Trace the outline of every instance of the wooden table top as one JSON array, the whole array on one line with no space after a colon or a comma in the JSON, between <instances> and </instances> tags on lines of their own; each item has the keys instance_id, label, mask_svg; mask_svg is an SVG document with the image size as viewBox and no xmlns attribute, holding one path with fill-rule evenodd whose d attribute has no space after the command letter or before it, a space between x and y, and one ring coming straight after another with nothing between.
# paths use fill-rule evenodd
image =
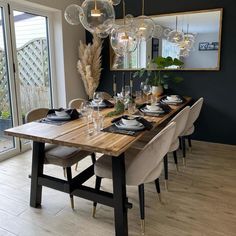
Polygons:
<instances>
[{"instance_id":1,"label":"wooden table top","mask_svg":"<svg viewBox=\"0 0 236 236\"><path fill-rule=\"evenodd\" d=\"M22 125L17 127L11 128L5 131L5 134L17 137L31 140L39 142L49 143L61 145L66 146L77 147L85 150L102 153L115 156L118 156L126 150L147 131L142 132L137 136L129 136L127 135L104 132L95 133L91 135L88 135L87 126L83 119L73 120L62 125L55 125L37 122L33 122ZM172 111L164 116L160 117L156 117L146 116L144 118L149 121L154 122L154 128L156 127L165 121L171 116L179 111L191 101L190 97L186 97L186 102L178 106L171 105ZM111 125L111 121L114 117L110 118L106 117L104 121L104 127L107 127ZM113 109L105 109L102 112L104 115Z\"/></svg>"}]
</instances>

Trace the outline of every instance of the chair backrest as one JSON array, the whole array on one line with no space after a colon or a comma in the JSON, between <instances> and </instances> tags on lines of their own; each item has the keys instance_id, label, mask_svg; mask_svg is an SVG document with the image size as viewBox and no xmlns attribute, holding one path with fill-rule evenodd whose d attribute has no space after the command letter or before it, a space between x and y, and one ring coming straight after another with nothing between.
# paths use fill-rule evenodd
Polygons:
<instances>
[{"instance_id":1,"label":"chair backrest","mask_svg":"<svg viewBox=\"0 0 236 236\"><path fill-rule=\"evenodd\" d=\"M78 99L74 99L69 102L69 105L68 103L69 108L74 109L79 109L82 103L86 101L85 100L81 98L76 98Z\"/></svg>"},{"instance_id":2,"label":"chair backrest","mask_svg":"<svg viewBox=\"0 0 236 236\"><path fill-rule=\"evenodd\" d=\"M188 119L186 125L185 130L189 130L193 125L195 121L196 121L200 114L201 109L203 104L204 99L202 98L199 99L191 106Z\"/></svg>"},{"instance_id":3,"label":"chair backrest","mask_svg":"<svg viewBox=\"0 0 236 236\"><path fill-rule=\"evenodd\" d=\"M36 108L38 109L34 109L30 111L26 114L26 123L30 122L46 117L49 110L48 108Z\"/></svg>"},{"instance_id":4,"label":"chair backrest","mask_svg":"<svg viewBox=\"0 0 236 236\"><path fill-rule=\"evenodd\" d=\"M187 106L179 112L178 113L176 116L174 116L170 122L171 124L171 122L175 122L176 123L176 127L175 132L172 143L176 142L176 141L180 135L184 130L186 126L187 121L189 116L190 108L191 107Z\"/></svg>"},{"instance_id":5,"label":"chair backrest","mask_svg":"<svg viewBox=\"0 0 236 236\"><path fill-rule=\"evenodd\" d=\"M126 172L126 180L128 185L139 185L145 183L151 182L158 178L160 174L160 167L162 171L163 166L162 161L163 158L167 153L171 144L175 130L175 122L173 122L168 125L159 133L147 144L145 146L132 161L127 167Z\"/></svg>"},{"instance_id":6,"label":"chair backrest","mask_svg":"<svg viewBox=\"0 0 236 236\"><path fill-rule=\"evenodd\" d=\"M102 96L104 100L105 99L108 100L112 98L112 97L109 93L105 92L102 92Z\"/></svg>"}]
</instances>

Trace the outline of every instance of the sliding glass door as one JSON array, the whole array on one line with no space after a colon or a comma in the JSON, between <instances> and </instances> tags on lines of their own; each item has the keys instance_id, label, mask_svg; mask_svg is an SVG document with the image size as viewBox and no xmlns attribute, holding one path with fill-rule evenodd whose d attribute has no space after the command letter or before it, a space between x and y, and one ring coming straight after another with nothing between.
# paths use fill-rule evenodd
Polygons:
<instances>
[{"instance_id":1,"label":"sliding glass door","mask_svg":"<svg viewBox=\"0 0 236 236\"><path fill-rule=\"evenodd\" d=\"M30 110L41 107L46 107L50 108L52 105L50 56L49 29L49 16L35 10L29 10L25 7L20 5L8 5L1 7L0 51L0 120L0 159L23 150L28 146L26 141L14 139L6 136L2 133L4 129L21 124L25 122L25 116ZM5 48L9 48L8 52Z\"/></svg>"}]
</instances>

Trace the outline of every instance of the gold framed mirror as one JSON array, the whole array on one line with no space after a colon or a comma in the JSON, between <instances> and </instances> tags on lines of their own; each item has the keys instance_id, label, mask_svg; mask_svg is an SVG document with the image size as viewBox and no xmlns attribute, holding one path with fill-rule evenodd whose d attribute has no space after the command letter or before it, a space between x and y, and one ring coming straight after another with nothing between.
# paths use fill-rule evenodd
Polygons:
<instances>
[{"instance_id":1,"label":"gold framed mirror","mask_svg":"<svg viewBox=\"0 0 236 236\"><path fill-rule=\"evenodd\" d=\"M175 13L149 16L154 20L154 22L162 27L163 31L159 37L146 42L139 42L135 51L122 56L117 56L110 45L110 71L131 71L143 68L154 70L159 70L152 62L157 56L177 58L183 62L183 66L167 68L164 70L177 70L190 71L203 70L216 71L220 70L221 39L222 29L222 19L223 11L222 7L217 9L213 9L196 11L192 11ZM186 50L186 55L181 51L183 47L175 43L171 42L170 38L167 33L176 29L182 32L186 35L191 35L194 37L193 44L190 50ZM122 23L122 19L118 19L117 24Z\"/></svg>"}]
</instances>

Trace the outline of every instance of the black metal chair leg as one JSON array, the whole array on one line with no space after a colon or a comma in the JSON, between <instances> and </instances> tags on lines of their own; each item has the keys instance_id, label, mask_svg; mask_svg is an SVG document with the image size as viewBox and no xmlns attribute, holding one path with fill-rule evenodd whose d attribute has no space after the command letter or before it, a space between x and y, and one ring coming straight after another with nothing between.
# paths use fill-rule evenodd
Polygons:
<instances>
[{"instance_id":1,"label":"black metal chair leg","mask_svg":"<svg viewBox=\"0 0 236 236\"><path fill-rule=\"evenodd\" d=\"M164 160L164 167L165 181L165 187L167 191L168 189L168 157L166 154L163 160Z\"/></svg>"},{"instance_id":2,"label":"black metal chair leg","mask_svg":"<svg viewBox=\"0 0 236 236\"><path fill-rule=\"evenodd\" d=\"M186 155L186 148L185 141L185 137L183 137L185 136L181 137L182 141L182 145L183 159L183 163L185 167L186 164L186 159L185 161Z\"/></svg>"},{"instance_id":3,"label":"black metal chair leg","mask_svg":"<svg viewBox=\"0 0 236 236\"><path fill-rule=\"evenodd\" d=\"M66 170L66 174L68 182L70 182L72 179L72 174L71 167L67 167ZM71 207L74 211L74 200L73 195L70 194L70 197Z\"/></svg>"},{"instance_id":4,"label":"black metal chair leg","mask_svg":"<svg viewBox=\"0 0 236 236\"><path fill-rule=\"evenodd\" d=\"M91 156L92 163L95 164L96 160L96 154L94 153L92 153Z\"/></svg>"},{"instance_id":5,"label":"black metal chair leg","mask_svg":"<svg viewBox=\"0 0 236 236\"><path fill-rule=\"evenodd\" d=\"M102 178L97 176L96 177L95 189L96 191L100 190L101 184L101 182ZM97 202L93 202L93 208L92 217L95 217L96 211Z\"/></svg>"},{"instance_id":6,"label":"black metal chair leg","mask_svg":"<svg viewBox=\"0 0 236 236\"><path fill-rule=\"evenodd\" d=\"M179 138L179 147L181 151L182 149L182 140L180 136Z\"/></svg>"},{"instance_id":7,"label":"black metal chair leg","mask_svg":"<svg viewBox=\"0 0 236 236\"><path fill-rule=\"evenodd\" d=\"M139 200L140 210L141 226L141 231L143 235L145 231L145 205L144 190L144 184L142 184L138 186L139 194Z\"/></svg>"},{"instance_id":8,"label":"black metal chair leg","mask_svg":"<svg viewBox=\"0 0 236 236\"><path fill-rule=\"evenodd\" d=\"M160 186L159 179L158 177L155 181L155 184L158 195L160 203L161 201L162 203L161 197L161 193Z\"/></svg>"},{"instance_id":9,"label":"black metal chair leg","mask_svg":"<svg viewBox=\"0 0 236 236\"><path fill-rule=\"evenodd\" d=\"M189 136L187 137L188 141L189 150L191 151L192 149L191 137Z\"/></svg>"},{"instance_id":10,"label":"black metal chair leg","mask_svg":"<svg viewBox=\"0 0 236 236\"><path fill-rule=\"evenodd\" d=\"M176 170L179 171L178 165L177 152L178 151L174 151L173 153L174 161L176 166Z\"/></svg>"}]
</instances>

